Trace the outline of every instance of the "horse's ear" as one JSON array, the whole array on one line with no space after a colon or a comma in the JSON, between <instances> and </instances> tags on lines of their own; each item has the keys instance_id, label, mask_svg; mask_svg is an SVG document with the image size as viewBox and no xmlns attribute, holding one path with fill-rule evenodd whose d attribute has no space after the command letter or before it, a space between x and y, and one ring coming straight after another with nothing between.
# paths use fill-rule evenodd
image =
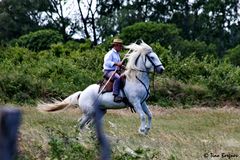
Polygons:
<instances>
[{"instance_id":1,"label":"horse's ear","mask_svg":"<svg viewBox=\"0 0 240 160\"><path fill-rule=\"evenodd\" d=\"M152 48L141 39L137 40L141 43L138 45L148 48Z\"/></svg>"},{"instance_id":2,"label":"horse's ear","mask_svg":"<svg viewBox=\"0 0 240 160\"><path fill-rule=\"evenodd\" d=\"M135 44L141 45L139 44L144 43L142 39L138 39L135 41Z\"/></svg>"},{"instance_id":3,"label":"horse's ear","mask_svg":"<svg viewBox=\"0 0 240 160\"><path fill-rule=\"evenodd\" d=\"M131 44L123 47L126 49L134 50L138 50L140 46L138 44L134 43Z\"/></svg>"},{"instance_id":4,"label":"horse's ear","mask_svg":"<svg viewBox=\"0 0 240 160\"><path fill-rule=\"evenodd\" d=\"M152 48L150 46L143 41L141 41L143 42L139 45L145 49L150 50L151 52Z\"/></svg>"}]
</instances>

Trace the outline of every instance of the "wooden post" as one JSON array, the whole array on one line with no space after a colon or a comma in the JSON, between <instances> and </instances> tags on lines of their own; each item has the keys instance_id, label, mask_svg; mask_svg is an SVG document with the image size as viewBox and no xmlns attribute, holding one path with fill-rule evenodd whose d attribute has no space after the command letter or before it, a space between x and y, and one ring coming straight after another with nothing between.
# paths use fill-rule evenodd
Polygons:
<instances>
[{"instance_id":1,"label":"wooden post","mask_svg":"<svg viewBox=\"0 0 240 160\"><path fill-rule=\"evenodd\" d=\"M11 108L4 107L0 106L0 159L3 160L12 160L16 159L17 151L17 138L18 128L20 124L21 116L20 110Z\"/></svg>"}]
</instances>

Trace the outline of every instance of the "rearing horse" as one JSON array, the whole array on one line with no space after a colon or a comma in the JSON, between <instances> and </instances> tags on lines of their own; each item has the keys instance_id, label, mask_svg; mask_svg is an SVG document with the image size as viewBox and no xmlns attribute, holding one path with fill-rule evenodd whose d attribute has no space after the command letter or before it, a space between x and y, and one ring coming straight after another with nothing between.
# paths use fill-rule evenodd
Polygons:
<instances>
[{"instance_id":1,"label":"rearing horse","mask_svg":"<svg viewBox=\"0 0 240 160\"><path fill-rule=\"evenodd\" d=\"M128 62L126 66L126 69L123 74L126 76L126 80L124 88L123 87L124 92L120 92L120 96L126 96L140 117L141 123L139 130L140 134L147 134L151 127L152 119L152 114L149 109L146 103L146 100L149 96L149 90L150 86L149 73L153 71L160 74L164 71L164 67L156 54L155 54L150 46L143 42L139 45L134 43L125 47L131 50L128 56ZM123 103L117 103L113 101L114 98L111 92L109 92L102 94L98 94L99 88L99 84L92 84L82 91L74 93L62 101L58 101L51 103L42 103L38 105L39 111L52 112L64 109L71 105L76 105L80 106L83 114L80 120L80 128L82 128L89 122L94 118L96 107L101 109L105 113L107 109L119 109L128 107ZM147 114L148 122L146 116Z\"/></svg>"}]
</instances>

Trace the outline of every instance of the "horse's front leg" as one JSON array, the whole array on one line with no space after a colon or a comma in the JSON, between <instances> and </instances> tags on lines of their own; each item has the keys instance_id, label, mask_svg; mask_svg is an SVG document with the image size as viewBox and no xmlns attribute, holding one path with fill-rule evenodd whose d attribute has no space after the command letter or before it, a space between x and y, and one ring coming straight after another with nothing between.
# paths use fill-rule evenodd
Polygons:
<instances>
[{"instance_id":1,"label":"horse's front leg","mask_svg":"<svg viewBox=\"0 0 240 160\"><path fill-rule=\"evenodd\" d=\"M149 131L151 127L152 123L152 114L147 105L145 101L142 105L142 108L145 113L148 117L148 122L146 126L145 127L145 133L147 134Z\"/></svg>"},{"instance_id":2,"label":"horse's front leg","mask_svg":"<svg viewBox=\"0 0 240 160\"><path fill-rule=\"evenodd\" d=\"M139 114L141 122L139 130L140 135L141 134L145 134L145 130L146 120L146 116L142 108L142 106L140 102L136 102L135 104L134 102L134 107L137 113Z\"/></svg>"}]
</instances>

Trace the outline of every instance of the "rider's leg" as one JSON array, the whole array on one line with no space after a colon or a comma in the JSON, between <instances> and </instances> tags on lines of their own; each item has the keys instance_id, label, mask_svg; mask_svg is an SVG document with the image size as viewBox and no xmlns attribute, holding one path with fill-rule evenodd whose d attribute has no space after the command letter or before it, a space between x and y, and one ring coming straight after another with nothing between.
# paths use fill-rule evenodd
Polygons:
<instances>
[{"instance_id":1,"label":"rider's leg","mask_svg":"<svg viewBox=\"0 0 240 160\"><path fill-rule=\"evenodd\" d=\"M114 78L115 76L114 80L115 78L113 85L113 95L118 96L119 94L120 80L121 80L119 75L117 74L115 74Z\"/></svg>"},{"instance_id":2,"label":"rider's leg","mask_svg":"<svg viewBox=\"0 0 240 160\"><path fill-rule=\"evenodd\" d=\"M123 98L120 96L119 97L120 87L121 79L119 75L117 74L116 74L114 83L113 84L113 89L114 101L117 102L121 102Z\"/></svg>"},{"instance_id":3,"label":"rider's leg","mask_svg":"<svg viewBox=\"0 0 240 160\"><path fill-rule=\"evenodd\" d=\"M106 72L105 74L108 78L112 77L112 80L114 80L113 86L113 90L114 100L116 102L120 102L122 101L122 97L119 96L120 85L121 81L120 76L119 74L114 72L115 71L109 71L111 72ZM114 74L113 76L111 75Z\"/></svg>"}]
</instances>

